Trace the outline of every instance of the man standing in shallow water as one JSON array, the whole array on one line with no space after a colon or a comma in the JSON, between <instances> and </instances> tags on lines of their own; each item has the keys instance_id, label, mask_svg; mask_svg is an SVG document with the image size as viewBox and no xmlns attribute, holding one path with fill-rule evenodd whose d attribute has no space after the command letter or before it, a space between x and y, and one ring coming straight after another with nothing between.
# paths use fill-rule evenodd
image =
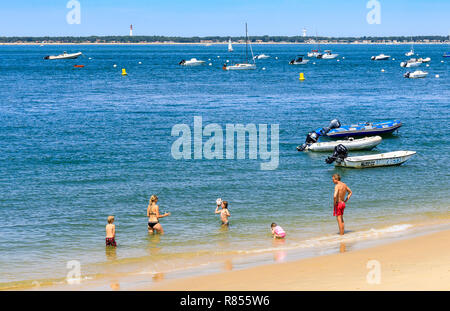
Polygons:
<instances>
[{"instance_id":1,"label":"man standing in shallow water","mask_svg":"<svg viewBox=\"0 0 450 311\"><path fill-rule=\"evenodd\" d=\"M350 189L345 183L341 182L341 178L339 174L334 174L332 177L333 182L335 185L334 200L333 198L334 207L333 216L336 216L339 228L340 235L344 235L344 221L343 216L346 203L352 195L352 191ZM345 197L348 192L347 199Z\"/></svg>"}]
</instances>

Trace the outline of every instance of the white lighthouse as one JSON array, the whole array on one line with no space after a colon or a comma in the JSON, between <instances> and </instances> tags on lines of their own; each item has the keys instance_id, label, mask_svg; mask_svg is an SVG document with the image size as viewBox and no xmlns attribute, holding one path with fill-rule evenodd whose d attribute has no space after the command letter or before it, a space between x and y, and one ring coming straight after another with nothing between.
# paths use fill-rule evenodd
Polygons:
<instances>
[{"instance_id":1,"label":"white lighthouse","mask_svg":"<svg viewBox=\"0 0 450 311\"><path fill-rule=\"evenodd\" d=\"M130 25L130 29L129 36L133 36L133 25Z\"/></svg>"},{"instance_id":2,"label":"white lighthouse","mask_svg":"<svg viewBox=\"0 0 450 311\"><path fill-rule=\"evenodd\" d=\"M307 31L304 27L302 31L302 36L305 37L307 36Z\"/></svg>"}]
</instances>

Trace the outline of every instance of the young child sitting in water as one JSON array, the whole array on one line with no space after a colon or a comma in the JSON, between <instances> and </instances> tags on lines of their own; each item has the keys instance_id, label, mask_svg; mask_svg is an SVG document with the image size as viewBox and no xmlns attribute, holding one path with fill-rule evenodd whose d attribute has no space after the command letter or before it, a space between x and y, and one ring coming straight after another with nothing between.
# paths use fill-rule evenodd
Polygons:
<instances>
[{"instance_id":1,"label":"young child sitting in water","mask_svg":"<svg viewBox=\"0 0 450 311\"><path fill-rule=\"evenodd\" d=\"M114 216L108 216L106 228L106 246L109 246L116 247L115 234L115 225L113 224L114 222Z\"/></svg>"},{"instance_id":2,"label":"young child sitting in water","mask_svg":"<svg viewBox=\"0 0 450 311\"><path fill-rule=\"evenodd\" d=\"M281 239L285 238L286 234L282 227L277 225L276 223L272 223L271 225L271 229L272 233L274 239L278 238Z\"/></svg>"},{"instance_id":3,"label":"young child sitting in water","mask_svg":"<svg viewBox=\"0 0 450 311\"><path fill-rule=\"evenodd\" d=\"M217 199L216 201L217 205L215 212L215 214L220 214L222 225L226 226L229 225L228 218L229 217L231 216L228 209L228 202L226 201L222 201L221 199ZM221 207L221 209L219 212L219 207Z\"/></svg>"}]
</instances>

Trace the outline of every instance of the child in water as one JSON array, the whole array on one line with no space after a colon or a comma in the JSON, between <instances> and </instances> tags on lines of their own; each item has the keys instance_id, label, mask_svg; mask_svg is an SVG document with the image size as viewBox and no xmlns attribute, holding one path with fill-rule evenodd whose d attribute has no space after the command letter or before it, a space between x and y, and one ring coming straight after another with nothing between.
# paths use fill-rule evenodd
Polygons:
<instances>
[{"instance_id":1,"label":"child in water","mask_svg":"<svg viewBox=\"0 0 450 311\"><path fill-rule=\"evenodd\" d=\"M228 202L226 201L222 201L220 198L216 200L217 208L216 206L215 214L220 214L221 219L222 223L223 226L227 226L229 225L228 218L230 215L228 208ZM219 207L221 207L221 209L219 212Z\"/></svg>"},{"instance_id":2,"label":"child in water","mask_svg":"<svg viewBox=\"0 0 450 311\"><path fill-rule=\"evenodd\" d=\"M108 224L106 226L106 246L109 246L116 247L115 234L115 225L113 224L114 222L114 216L108 216L107 220Z\"/></svg>"},{"instance_id":3,"label":"child in water","mask_svg":"<svg viewBox=\"0 0 450 311\"><path fill-rule=\"evenodd\" d=\"M279 238L277 239L282 239L286 237L286 234L282 227L277 225L276 223L272 223L271 225L271 229L272 233L274 239Z\"/></svg>"}]
</instances>

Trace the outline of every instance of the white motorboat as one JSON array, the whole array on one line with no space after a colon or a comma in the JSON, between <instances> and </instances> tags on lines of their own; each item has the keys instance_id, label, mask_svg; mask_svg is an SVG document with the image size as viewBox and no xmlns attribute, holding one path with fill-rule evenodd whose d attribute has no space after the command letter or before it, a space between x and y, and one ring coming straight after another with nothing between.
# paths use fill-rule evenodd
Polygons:
<instances>
[{"instance_id":1,"label":"white motorboat","mask_svg":"<svg viewBox=\"0 0 450 311\"><path fill-rule=\"evenodd\" d=\"M342 159L340 158L336 159L335 166L339 167L356 168L369 168L373 167L394 166L400 165L408 160L417 153L414 151L396 151L392 152L361 156L347 157Z\"/></svg>"},{"instance_id":2,"label":"white motorboat","mask_svg":"<svg viewBox=\"0 0 450 311\"><path fill-rule=\"evenodd\" d=\"M329 50L325 50L323 54L322 53L321 57L317 57L319 58L324 59L333 59L337 58L339 54L334 54Z\"/></svg>"},{"instance_id":3,"label":"white motorboat","mask_svg":"<svg viewBox=\"0 0 450 311\"><path fill-rule=\"evenodd\" d=\"M253 59L266 59L271 57L269 55L261 54L253 57L255 58Z\"/></svg>"},{"instance_id":4,"label":"white motorboat","mask_svg":"<svg viewBox=\"0 0 450 311\"><path fill-rule=\"evenodd\" d=\"M197 58L192 58L189 60L183 60L179 62L179 65L186 66L197 66L205 64L205 61L199 60L195 59Z\"/></svg>"},{"instance_id":5,"label":"white motorboat","mask_svg":"<svg viewBox=\"0 0 450 311\"><path fill-rule=\"evenodd\" d=\"M67 59L75 59L82 55L82 52L72 53L70 54L66 52L63 52L63 54L52 56L45 56L44 59L49 60Z\"/></svg>"},{"instance_id":6,"label":"white motorboat","mask_svg":"<svg viewBox=\"0 0 450 311\"><path fill-rule=\"evenodd\" d=\"M425 57L427 58L419 58L418 61L420 61L422 63L427 63L431 61L431 58L429 57Z\"/></svg>"},{"instance_id":7,"label":"white motorboat","mask_svg":"<svg viewBox=\"0 0 450 311\"><path fill-rule=\"evenodd\" d=\"M320 51L319 53L319 50L312 50L312 51L307 53L308 58L309 57L319 58L323 55Z\"/></svg>"},{"instance_id":8,"label":"white motorboat","mask_svg":"<svg viewBox=\"0 0 450 311\"><path fill-rule=\"evenodd\" d=\"M391 57L389 55L381 54L380 54L376 56L372 56L371 59L372 60L378 61L381 60L387 60Z\"/></svg>"},{"instance_id":9,"label":"white motorboat","mask_svg":"<svg viewBox=\"0 0 450 311\"><path fill-rule=\"evenodd\" d=\"M402 67L410 68L411 67L417 67L421 65L422 63L421 61L415 58L411 58L411 59L405 62L401 62L400 65Z\"/></svg>"},{"instance_id":10,"label":"white motorboat","mask_svg":"<svg viewBox=\"0 0 450 311\"><path fill-rule=\"evenodd\" d=\"M239 63L232 65L228 66L226 62L223 66L224 71L225 70L252 70L256 69L255 58L250 44L249 43L248 36L247 23L245 24L246 28L246 57L244 62L243 63ZM250 45L250 51L252 56L253 64L249 63L248 58L249 60L248 49Z\"/></svg>"},{"instance_id":11,"label":"white motorboat","mask_svg":"<svg viewBox=\"0 0 450 311\"><path fill-rule=\"evenodd\" d=\"M233 52L233 50L231 38L230 38L228 42L228 52Z\"/></svg>"},{"instance_id":12,"label":"white motorboat","mask_svg":"<svg viewBox=\"0 0 450 311\"><path fill-rule=\"evenodd\" d=\"M254 64L244 63L240 63L242 64L237 64L228 66L225 64L223 68L225 70L249 70L256 69L256 65Z\"/></svg>"},{"instance_id":13,"label":"white motorboat","mask_svg":"<svg viewBox=\"0 0 450 311\"><path fill-rule=\"evenodd\" d=\"M426 72L419 70L417 70L411 73L412 72L409 72L405 73L404 76L406 78L425 78L428 74L428 72Z\"/></svg>"},{"instance_id":14,"label":"white motorboat","mask_svg":"<svg viewBox=\"0 0 450 311\"><path fill-rule=\"evenodd\" d=\"M310 61L307 59L305 59L303 55L298 55L297 58L290 61L289 64L294 65L301 65L306 64Z\"/></svg>"},{"instance_id":15,"label":"white motorboat","mask_svg":"<svg viewBox=\"0 0 450 311\"><path fill-rule=\"evenodd\" d=\"M409 52L405 53L405 56L413 56L415 54L414 51L415 50L410 50Z\"/></svg>"},{"instance_id":16,"label":"white motorboat","mask_svg":"<svg viewBox=\"0 0 450 311\"><path fill-rule=\"evenodd\" d=\"M341 144L345 146L349 150L353 151L358 150L370 150L374 148L383 141L380 136L374 136L372 137L366 137L358 139L350 138L346 140L342 140L322 142L318 142L307 146L304 150L312 151L317 152L326 152L333 151L337 145Z\"/></svg>"}]
</instances>

